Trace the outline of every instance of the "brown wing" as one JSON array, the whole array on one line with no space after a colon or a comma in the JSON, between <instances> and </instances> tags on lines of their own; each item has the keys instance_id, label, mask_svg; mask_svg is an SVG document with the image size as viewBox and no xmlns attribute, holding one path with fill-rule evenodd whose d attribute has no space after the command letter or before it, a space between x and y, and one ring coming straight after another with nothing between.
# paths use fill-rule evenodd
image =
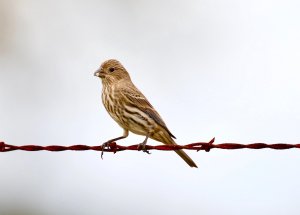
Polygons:
<instances>
[{"instance_id":1,"label":"brown wing","mask_svg":"<svg viewBox=\"0 0 300 215\"><path fill-rule=\"evenodd\" d=\"M120 93L124 95L123 96L127 98L130 103L134 106L136 106L154 120L155 122L166 130L170 136L176 139L176 137L171 133L162 119L158 113L146 98L134 85L132 86L126 86L126 88L124 88L120 89Z\"/></svg>"}]
</instances>

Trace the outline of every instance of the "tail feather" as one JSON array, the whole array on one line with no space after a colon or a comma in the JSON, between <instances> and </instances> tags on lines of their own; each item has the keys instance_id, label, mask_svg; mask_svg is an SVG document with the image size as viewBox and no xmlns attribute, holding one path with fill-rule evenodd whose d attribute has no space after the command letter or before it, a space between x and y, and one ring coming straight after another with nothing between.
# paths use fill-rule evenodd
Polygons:
<instances>
[{"instance_id":1,"label":"tail feather","mask_svg":"<svg viewBox=\"0 0 300 215\"><path fill-rule=\"evenodd\" d=\"M198 168L194 161L182 150L175 150L175 151L187 164L191 167L193 167Z\"/></svg>"},{"instance_id":2,"label":"tail feather","mask_svg":"<svg viewBox=\"0 0 300 215\"><path fill-rule=\"evenodd\" d=\"M152 138L165 144L170 145L177 145L175 141L173 140L171 136L165 133L160 135L157 135L157 132ZM191 167L193 167L198 168L194 161L182 150L181 149L179 150L175 150L176 153Z\"/></svg>"}]
</instances>

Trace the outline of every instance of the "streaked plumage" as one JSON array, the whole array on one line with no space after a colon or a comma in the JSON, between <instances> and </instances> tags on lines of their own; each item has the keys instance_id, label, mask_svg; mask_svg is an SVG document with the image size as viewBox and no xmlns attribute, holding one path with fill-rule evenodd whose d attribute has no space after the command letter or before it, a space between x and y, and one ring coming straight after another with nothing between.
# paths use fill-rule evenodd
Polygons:
<instances>
[{"instance_id":1,"label":"streaked plumage","mask_svg":"<svg viewBox=\"0 0 300 215\"><path fill-rule=\"evenodd\" d=\"M142 144L146 144L148 137L163 143L166 144L176 144L174 140L175 136L171 133L160 116L142 93L134 86L128 73L121 63L116 60L112 59L104 62L95 73L95 75L101 78L103 84L102 95L102 101L107 111L110 115L124 130L123 136L107 141L109 142L119 140L128 136L128 131L141 135L146 136L146 138ZM191 158L182 150L174 151L192 167L197 167Z\"/></svg>"}]
</instances>

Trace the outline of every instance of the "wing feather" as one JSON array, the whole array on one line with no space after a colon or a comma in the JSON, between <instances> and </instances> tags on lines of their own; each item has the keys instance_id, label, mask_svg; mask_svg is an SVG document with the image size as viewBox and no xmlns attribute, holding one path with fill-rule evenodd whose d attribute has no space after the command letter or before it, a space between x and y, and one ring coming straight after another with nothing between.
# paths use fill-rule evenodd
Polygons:
<instances>
[{"instance_id":1,"label":"wing feather","mask_svg":"<svg viewBox=\"0 0 300 215\"><path fill-rule=\"evenodd\" d=\"M158 113L146 98L135 86L126 86L126 88L124 88L120 89L119 93L129 102L130 102L132 106L135 106L145 113L151 118L159 125L165 129L170 136L176 139L176 138L170 131Z\"/></svg>"}]
</instances>

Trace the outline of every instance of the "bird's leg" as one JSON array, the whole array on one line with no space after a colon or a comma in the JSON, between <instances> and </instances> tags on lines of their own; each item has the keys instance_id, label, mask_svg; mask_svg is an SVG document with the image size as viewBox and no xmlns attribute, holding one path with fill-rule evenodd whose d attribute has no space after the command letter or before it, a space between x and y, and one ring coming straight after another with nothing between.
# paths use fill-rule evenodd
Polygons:
<instances>
[{"instance_id":1,"label":"bird's leg","mask_svg":"<svg viewBox=\"0 0 300 215\"><path fill-rule=\"evenodd\" d=\"M101 145L102 149L101 155L101 159L103 159L104 149L107 148L109 149L109 144L118 140L123 139L127 137L129 133L127 129L126 131L124 128L124 132L122 136L115 138L111 139L107 141Z\"/></svg>"},{"instance_id":2,"label":"bird's leg","mask_svg":"<svg viewBox=\"0 0 300 215\"><path fill-rule=\"evenodd\" d=\"M146 144L149 137L149 132L146 136L146 137L143 142L138 145L138 150L142 149L142 151L148 154L152 154L146 149Z\"/></svg>"}]
</instances>

